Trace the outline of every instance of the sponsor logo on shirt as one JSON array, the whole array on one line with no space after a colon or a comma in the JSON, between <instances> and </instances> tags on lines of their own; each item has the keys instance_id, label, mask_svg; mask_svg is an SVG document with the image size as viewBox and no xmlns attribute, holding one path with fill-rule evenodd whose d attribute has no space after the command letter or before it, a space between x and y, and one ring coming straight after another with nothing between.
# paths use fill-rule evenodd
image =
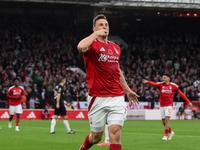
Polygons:
<instances>
[{"instance_id":1,"label":"sponsor logo on shirt","mask_svg":"<svg viewBox=\"0 0 200 150\"><path fill-rule=\"evenodd\" d=\"M21 90L13 90L13 95L21 95Z\"/></svg>"},{"instance_id":2,"label":"sponsor logo on shirt","mask_svg":"<svg viewBox=\"0 0 200 150\"><path fill-rule=\"evenodd\" d=\"M166 90L162 89L161 92L164 93L172 93L172 90Z\"/></svg>"},{"instance_id":3,"label":"sponsor logo on shirt","mask_svg":"<svg viewBox=\"0 0 200 150\"><path fill-rule=\"evenodd\" d=\"M114 62L118 63L119 57L106 55L107 54L99 54L99 58L98 61L101 61L106 62L106 61L110 62Z\"/></svg>"}]
</instances>

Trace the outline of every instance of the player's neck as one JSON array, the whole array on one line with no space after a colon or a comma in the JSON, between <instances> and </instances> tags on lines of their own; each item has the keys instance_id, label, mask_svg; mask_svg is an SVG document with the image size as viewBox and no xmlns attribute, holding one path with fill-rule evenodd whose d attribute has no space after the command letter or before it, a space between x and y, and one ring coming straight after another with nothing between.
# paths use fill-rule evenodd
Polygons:
<instances>
[{"instance_id":1,"label":"player's neck","mask_svg":"<svg viewBox=\"0 0 200 150\"><path fill-rule=\"evenodd\" d=\"M107 37L99 37L98 40L103 43L106 44L108 43Z\"/></svg>"},{"instance_id":2,"label":"player's neck","mask_svg":"<svg viewBox=\"0 0 200 150\"><path fill-rule=\"evenodd\" d=\"M169 84L171 82L167 82L164 84Z\"/></svg>"}]
</instances>

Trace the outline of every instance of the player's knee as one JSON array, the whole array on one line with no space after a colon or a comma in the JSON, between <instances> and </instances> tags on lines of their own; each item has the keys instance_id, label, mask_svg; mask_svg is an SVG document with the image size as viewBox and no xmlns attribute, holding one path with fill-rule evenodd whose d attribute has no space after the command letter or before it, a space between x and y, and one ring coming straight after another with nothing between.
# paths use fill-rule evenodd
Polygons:
<instances>
[{"instance_id":1,"label":"player's knee","mask_svg":"<svg viewBox=\"0 0 200 150\"><path fill-rule=\"evenodd\" d=\"M19 119L20 118L20 114L17 114L17 119Z\"/></svg>"},{"instance_id":2,"label":"player's knee","mask_svg":"<svg viewBox=\"0 0 200 150\"><path fill-rule=\"evenodd\" d=\"M90 141L94 144L96 144L101 141L102 137L102 136L97 135L92 137L92 141Z\"/></svg>"},{"instance_id":3,"label":"player's knee","mask_svg":"<svg viewBox=\"0 0 200 150\"><path fill-rule=\"evenodd\" d=\"M117 132L117 133L109 135L110 137L110 139L111 143L115 143L113 144L117 143L116 144L119 143L120 143L121 139L121 136L119 132Z\"/></svg>"},{"instance_id":4,"label":"player's knee","mask_svg":"<svg viewBox=\"0 0 200 150\"><path fill-rule=\"evenodd\" d=\"M68 118L67 114L66 116L63 116L63 119L67 120Z\"/></svg>"},{"instance_id":5,"label":"player's knee","mask_svg":"<svg viewBox=\"0 0 200 150\"><path fill-rule=\"evenodd\" d=\"M54 115L53 119L54 117L54 119L58 119L58 116Z\"/></svg>"},{"instance_id":6,"label":"player's knee","mask_svg":"<svg viewBox=\"0 0 200 150\"><path fill-rule=\"evenodd\" d=\"M119 128L117 131L116 129L113 133L112 131L109 136L110 136L110 140L114 142L115 143L119 143L121 139L121 131Z\"/></svg>"}]
</instances>

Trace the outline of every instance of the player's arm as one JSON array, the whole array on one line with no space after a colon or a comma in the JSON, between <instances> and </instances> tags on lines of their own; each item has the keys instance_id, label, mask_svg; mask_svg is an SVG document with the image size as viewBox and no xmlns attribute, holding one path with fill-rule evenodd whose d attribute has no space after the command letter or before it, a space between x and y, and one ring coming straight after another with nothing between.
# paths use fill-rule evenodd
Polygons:
<instances>
[{"instance_id":1,"label":"player's arm","mask_svg":"<svg viewBox=\"0 0 200 150\"><path fill-rule=\"evenodd\" d=\"M20 96L14 96L12 95L8 92L6 96L7 98L12 99L17 99L21 98L21 94Z\"/></svg>"},{"instance_id":2,"label":"player's arm","mask_svg":"<svg viewBox=\"0 0 200 150\"><path fill-rule=\"evenodd\" d=\"M149 84L156 87L159 87L159 84L155 82L150 81L143 79L143 83L145 84Z\"/></svg>"},{"instance_id":3,"label":"player's arm","mask_svg":"<svg viewBox=\"0 0 200 150\"><path fill-rule=\"evenodd\" d=\"M189 106L192 106L192 104L188 98L186 96L181 90L178 90L177 93L187 102Z\"/></svg>"},{"instance_id":4,"label":"player's arm","mask_svg":"<svg viewBox=\"0 0 200 150\"><path fill-rule=\"evenodd\" d=\"M61 94L62 93L57 93L57 102L56 107L58 110L60 106L59 105Z\"/></svg>"},{"instance_id":5,"label":"player's arm","mask_svg":"<svg viewBox=\"0 0 200 150\"><path fill-rule=\"evenodd\" d=\"M128 100L129 100L129 102L133 104L134 105L140 104L139 103L139 102L137 98L138 97L140 97L134 92L133 92L127 84L127 82L126 82L123 74L120 68L119 67L120 73L120 82L123 87L124 87L124 91L126 92Z\"/></svg>"},{"instance_id":6,"label":"player's arm","mask_svg":"<svg viewBox=\"0 0 200 150\"><path fill-rule=\"evenodd\" d=\"M80 41L77 47L78 51L81 53L86 53L88 51L89 47L95 39L99 37L99 36L103 36L107 35L107 34L106 30L102 29L103 30L99 30L94 32L89 36Z\"/></svg>"}]
</instances>

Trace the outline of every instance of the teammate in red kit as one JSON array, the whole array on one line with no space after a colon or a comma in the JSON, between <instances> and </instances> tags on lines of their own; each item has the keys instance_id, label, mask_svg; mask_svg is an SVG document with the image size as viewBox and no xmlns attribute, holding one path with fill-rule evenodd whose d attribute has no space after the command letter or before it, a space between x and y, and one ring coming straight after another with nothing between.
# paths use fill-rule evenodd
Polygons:
<instances>
[{"instance_id":1,"label":"teammate in red kit","mask_svg":"<svg viewBox=\"0 0 200 150\"><path fill-rule=\"evenodd\" d=\"M87 135L83 143L80 148L80 150L86 150L90 148L94 144L98 143L102 138L103 133L106 122L108 123L108 130L110 138L110 150L121 150L121 131L126 115L127 110L124 101L124 90L126 93L128 98L133 105L137 105L139 103L137 99L138 95L130 89L125 80L122 72L119 67L119 61L121 54L120 48L115 44L107 40L109 32L109 26L107 20L105 16L101 14L95 17L93 21L93 33L79 42L78 47L79 52L84 54L83 55L86 67L87 77L87 81L89 86L88 107L88 115L91 129L91 133Z\"/></svg>"},{"instance_id":2,"label":"teammate in red kit","mask_svg":"<svg viewBox=\"0 0 200 150\"><path fill-rule=\"evenodd\" d=\"M175 134L172 130L169 121L171 116L173 104L174 92L176 92L185 100L189 103L189 106L192 106L192 104L186 96L181 91L175 83L170 82L170 76L169 74L165 74L162 76L163 82L159 82L157 83L143 79L143 83L152 85L159 88L160 90L160 107L162 122L165 127L165 133L163 138L161 139L164 140L171 140L174 134ZM168 132L169 134L169 139L168 136Z\"/></svg>"},{"instance_id":3,"label":"teammate in red kit","mask_svg":"<svg viewBox=\"0 0 200 150\"><path fill-rule=\"evenodd\" d=\"M10 87L7 94L7 98L11 99L10 100L10 103L9 108L10 114L8 127L11 128L12 126L12 119L15 113L16 113L17 117L16 122L16 126L15 131L19 131L20 115L22 112L21 99L23 99L24 90L23 87L19 86L20 81L19 78L16 78L12 81L14 82L14 86Z\"/></svg>"}]
</instances>

